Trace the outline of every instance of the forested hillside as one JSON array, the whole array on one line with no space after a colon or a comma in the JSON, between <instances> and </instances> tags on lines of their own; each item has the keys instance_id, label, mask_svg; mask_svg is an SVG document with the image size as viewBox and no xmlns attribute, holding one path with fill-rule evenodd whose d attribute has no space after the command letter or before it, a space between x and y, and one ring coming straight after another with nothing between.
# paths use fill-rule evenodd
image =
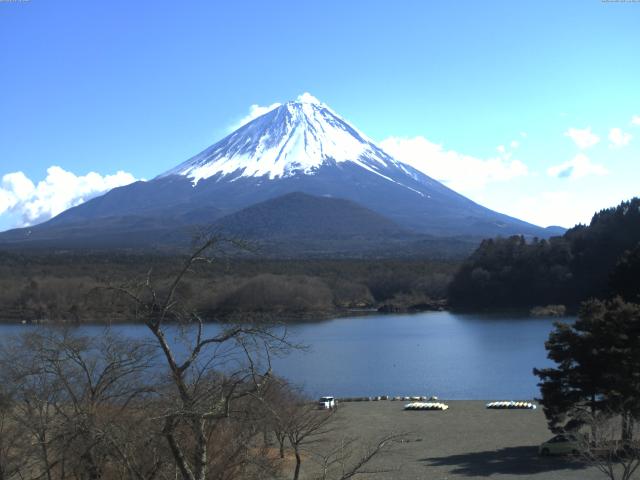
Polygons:
<instances>
[{"instance_id":1,"label":"forested hillside","mask_svg":"<svg viewBox=\"0 0 640 480\"><path fill-rule=\"evenodd\" d=\"M485 240L463 265L455 276L449 288L449 302L453 307L467 309L478 309L528 308L539 305L562 304L573 307L583 300L593 297L603 298L619 295L629 301L638 301L640 290L640 198L634 198L615 207L600 211L593 216L590 226L579 225L567 231L563 236L544 240L527 241L521 236Z\"/></svg>"},{"instance_id":2,"label":"forested hillside","mask_svg":"<svg viewBox=\"0 0 640 480\"><path fill-rule=\"evenodd\" d=\"M455 262L419 259L347 260L273 260L245 259L225 259L200 265L186 277L177 296L208 320L223 319L230 315L275 315L278 320L313 318L317 319L347 313L353 309L374 309L382 306L393 311L402 310L428 309L431 302L441 303L445 296L447 287L457 266ZM184 258L179 256L135 255L114 253L90 254L71 253L38 255L0 252L0 321L55 322L127 322L134 318L129 301L108 288L143 283L148 274L162 286L181 268Z\"/></svg>"}]
</instances>

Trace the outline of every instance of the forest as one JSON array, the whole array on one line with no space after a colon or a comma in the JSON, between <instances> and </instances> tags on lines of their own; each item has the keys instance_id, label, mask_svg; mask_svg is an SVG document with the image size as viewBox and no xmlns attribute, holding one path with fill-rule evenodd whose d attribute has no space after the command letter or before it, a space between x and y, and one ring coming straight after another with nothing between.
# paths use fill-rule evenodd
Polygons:
<instances>
[{"instance_id":1,"label":"forest","mask_svg":"<svg viewBox=\"0 0 640 480\"><path fill-rule=\"evenodd\" d=\"M238 315L278 316L278 320L320 319L361 310L414 311L442 307L448 285L457 267L456 261L418 259L338 259L294 260L231 258L221 257L197 266L182 283L177 294L208 320L226 320ZM51 322L126 322L132 319L131 305L116 292L114 288L150 279L161 283L171 277L185 259L179 256L114 253L90 253L68 252L53 254L26 254L0 252L0 321Z\"/></svg>"},{"instance_id":2,"label":"forest","mask_svg":"<svg viewBox=\"0 0 640 480\"><path fill-rule=\"evenodd\" d=\"M569 230L562 236L544 240L536 239L528 240L521 236L484 240L478 248L462 265L454 277L448 289L448 299L451 306L458 309L518 309L560 304L574 310L581 302L590 298L608 298L619 296L628 301L640 301L640 198L634 198L613 208L602 210L594 215L589 225L579 225Z\"/></svg>"},{"instance_id":3,"label":"forest","mask_svg":"<svg viewBox=\"0 0 640 480\"><path fill-rule=\"evenodd\" d=\"M410 312L447 308L462 310L524 310L551 305L565 305L573 313L585 299L621 297L630 302L640 302L640 199L636 198L596 213L589 225L578 225L559 237L541 239L516 236L483 240L479 247L465 260L406 257L400 258L283 259L228 255L224 247L216 259L197 266L183 282L177 294L188 300L189 306L209 320L227 320L239 315L277 316L278 320L321 319L359 311ZM115 293L115 288L148 278L161 283L175 272L185 259L179 255L114 252L13 252L0 252L0 322L125 322L131 319L131 306Z\"/></svg>"}]
</instances>

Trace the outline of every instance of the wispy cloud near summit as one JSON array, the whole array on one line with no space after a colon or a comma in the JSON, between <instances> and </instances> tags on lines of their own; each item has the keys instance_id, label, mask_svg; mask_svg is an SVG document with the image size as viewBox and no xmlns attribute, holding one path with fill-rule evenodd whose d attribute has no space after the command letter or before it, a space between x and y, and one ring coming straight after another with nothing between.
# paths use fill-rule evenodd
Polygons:
<instances>
[{"instance_id":1,"label":"wispy cloud near summit","mask_svg":"<svg viewBox=\"0 0 640 480\"><path fill-rule=\"evenodd\" d=\"M258 104L252 104L249 108L249 112L236 123L229 127L229 132L234 131L255 119L282 105L280 102L276 102L269 105L262 106ZM296 101L303 103L321 104L320 100L308 92L304 92L296 97Z\"/></svg>"}]
</instances>

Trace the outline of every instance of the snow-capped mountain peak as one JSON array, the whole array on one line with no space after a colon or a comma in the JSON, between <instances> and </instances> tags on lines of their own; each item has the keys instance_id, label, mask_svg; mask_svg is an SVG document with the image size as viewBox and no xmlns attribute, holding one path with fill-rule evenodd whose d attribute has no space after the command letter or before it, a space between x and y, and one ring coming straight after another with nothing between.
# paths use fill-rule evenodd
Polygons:
<instances>
[{"instance_id":1,"label":"snow-capped mountain peak","mask_svg":"<svg viewBox=\"0 0 640 480\"><path fill-rule=\"evenodd\" d=\"M308 93L290 102L279 105L243 125L225 138L173 169L147 182L138 182L118 188L64 212L48 222L25 231L8 232L0 241L14 242L22 248L24 242L53 246L91 245L100 248L117 243L124 246L155 245L156 239L169 245L195 226L212 225L231 227L240 237L265 234L274 241L281 235L288 239L285 256L293 244L306 245L310 225L325 239L328 232L346 236L348 243L327 243L310 252L342 255L354 246L349 242L377 242L402 254L403 246L422 249L423 241L433 241L419 235L479 237L520 234L547 237L551 232L482 207L408 165L393 158L327 106ZM340 212L328 215L328 209L339 208ZM353 225L376 227L353 230ZM390 222L399 229L385 227Z\"/></svg>"},{"instance_id":2,"label":"snow-capped mountain peak","mask_svg":"<svg viewBox=\"0 0 640 480\"><path fill-rule=\"evenodd\" d=\"M305 93L296 100L285 103L244 125L220 141L161 176L180 175L190 178L195 185L201 180L216 176L230 180L246 177L266 177L270 179L283 178L299 175L314 175L321 167L351 162L377 175L393 181L385 170L402 170L407 173L405 166L388 155L372 141L312 95Z\"/></svg>"}]
</instances>

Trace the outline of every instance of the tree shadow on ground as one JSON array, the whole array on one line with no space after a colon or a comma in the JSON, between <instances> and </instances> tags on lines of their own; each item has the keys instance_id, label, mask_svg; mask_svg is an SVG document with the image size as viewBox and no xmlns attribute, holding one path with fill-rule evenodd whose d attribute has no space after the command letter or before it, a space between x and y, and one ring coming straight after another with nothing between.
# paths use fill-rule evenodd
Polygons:
<instances>
[{"instance_id":1,"label":"tree shadow on ground","mask_svg":"<svg viewBox=\"0 0 640 480\"><path fill-rule=\"evenodd\" d=\"M451 473L470 477L483 476L487 477L496 474L529 475L553 471L586 469L587 465L572 457L538 457L537 452L537 447L522 446L520 447L512 447L496 450L421 459L429 466L452 467Z\"/></svg>"}]
</instances>

